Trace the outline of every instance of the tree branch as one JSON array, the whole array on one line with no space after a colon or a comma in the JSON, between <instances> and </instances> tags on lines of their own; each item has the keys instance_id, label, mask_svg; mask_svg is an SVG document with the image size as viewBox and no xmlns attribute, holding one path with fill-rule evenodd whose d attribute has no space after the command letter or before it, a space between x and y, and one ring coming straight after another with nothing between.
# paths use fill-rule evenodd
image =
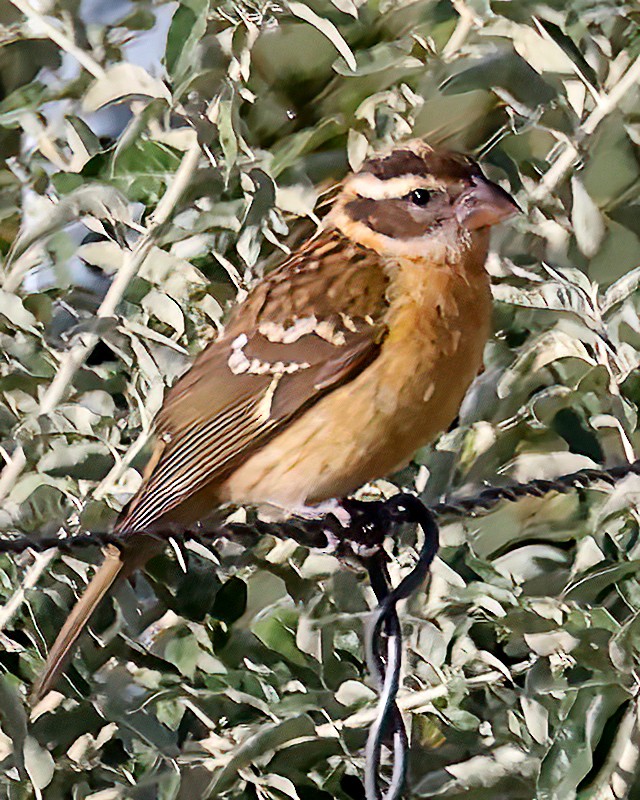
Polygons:
<instances>
[{"instance_id":1,"label":"tree branch","mask_svg":"<svg viewBox=\"0 0 640 800\"><path fill-rule=\"evenodd\" d=\"M592 134L603 120L618 107L621 101L636 83L640 82L640 56L631 65L609 93L600 93L597 105L580 127L574 143L566 142L563 150L545 174L540 182L530 193L531 200L536 203L546 199L561 182L579 158L578 146L586 138Z\"/></svg>"},{"instance_id":2,"label":"tree branch","mask_svg":"<svg viewBox=\"0 0 640 800\"><path fill-rule=\"evenodd\" d=\"M97 312L97 318L112 317L129 284L152 248L158 229L167 222L196 169L200 154L200 147L196 139L185 153L172 182L165 192L149 222L148 226L132 250L127 252L122 265L108 291ZM96 333L84 333L81 339L74 344L61 356L57 373L42 397L37 412L37 416L50 414L61 401L75 376L98 341L99 337ZM8 461L0 476L0 499L6 496L14 486L26 464L26 456L20 447Z\"/></svg>"},{"instance_id":3,"label":"tree branch","mask_svg":"<svg viewBox=\"0 0 640 800\"><path fill-rule=\"evenodd\" d=\"M27 0L9 0L12 4L22 12L36 32L40 31L64 51L76 59L81 66L96 78L103 78L106 72L99 63L79 47L63 32L56 27L43 15L31 6Z\"/></svg>"}]
</instances>

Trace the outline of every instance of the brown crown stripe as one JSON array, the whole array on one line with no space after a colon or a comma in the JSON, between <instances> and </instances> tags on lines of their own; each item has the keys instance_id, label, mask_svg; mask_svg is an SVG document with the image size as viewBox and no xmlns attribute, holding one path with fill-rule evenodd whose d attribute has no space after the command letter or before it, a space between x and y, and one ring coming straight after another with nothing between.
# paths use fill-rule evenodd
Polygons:
<instances>
[{"instance_id":1,"label":"brown crown stripe","mask_svg":"<svg viewBox=\"0 0 640 800\"><path fill-rule=\"evenodd\" d=\"M377 178L385 180L411 174L421 175L430 174L435 178L445 178L451 181L466 179L472 174L479 172L479 168L472 159L457 153L445 153L437 151L425 151L422 155L418 155L412 151L408 150L395 150L386 157L369 159L363 166L361 172L373 174Z\"/></svg>"}]
</instances>

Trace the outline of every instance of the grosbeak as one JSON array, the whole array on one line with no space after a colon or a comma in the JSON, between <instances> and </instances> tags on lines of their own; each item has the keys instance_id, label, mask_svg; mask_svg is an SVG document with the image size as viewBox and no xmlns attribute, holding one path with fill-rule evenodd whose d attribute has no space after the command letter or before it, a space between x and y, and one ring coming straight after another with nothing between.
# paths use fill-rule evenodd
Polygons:
<instances>
[{"instance_id":1,"label":"grosbeak","mask_svg":"<svg viewBox=\"0 0 640 800\"><path fill-rule=\"evenodd\" d=\"M156 443L140 488L122 514L115 529L126 539L123 549L108 548L106 557L57 637L35 691L39 697L52 686L81 630L113 582L142 566L161 546L156 535L190 527L224 505L264 505L299 513L331 499L345 497L366 482L389 474L408 463L416 449L428 443L454 419L468 386L481 368L483 349L489 334L492 307L489 278L485 269L490 227L515 213L518 207L508 193L487 179L473 159L415 141L371 159L344 180L320 229L254 287L245 300L233 309L224 334L207 346L168 394L155 423Z\"/></svg>"}]
</instances>

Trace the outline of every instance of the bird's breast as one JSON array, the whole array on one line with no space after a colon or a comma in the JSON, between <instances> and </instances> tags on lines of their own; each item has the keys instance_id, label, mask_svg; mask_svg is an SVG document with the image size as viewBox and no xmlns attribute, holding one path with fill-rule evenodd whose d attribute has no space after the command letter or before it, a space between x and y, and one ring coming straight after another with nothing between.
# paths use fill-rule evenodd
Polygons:
<instances>
[{"instance_id":1,"label":"bird's breast","mask_svg":"<svg viewBox=\"0 0 640 800\"><path fill-rule=\"evenodd\" d=\"M489 333L491 314L491 300L488 277L484 270L472 274L445 267L424 267L418 263L406 265L391 290L391 304L387 321L389 332L381 353L370 374L374 391L373 413L387 417L394 436L403 440L408 430L414 442L419 439L415 449L430 440L449 425L456 415L467 388L481 367L483 348Z\"/></svg>"},{"instance_id":2,"label":"bird's breast","mask_svg":"<svg viewBox=\"0 0 640 800\"><path fill-rule=\"evenodd\" d=\"M427 267L418 263L404 264L391 281L389 291L388 332L378 357L354 379L325 396L242 465L222 487L221 499L241 503L273 503L290 508L346 495L368 481L385 476L408 462L415 451L448 427L456 415L467 388L481 367L483 350L490 328L491 304L488 276L480 269L470 275L454 269Z\"/></svg>"}]
</instances>

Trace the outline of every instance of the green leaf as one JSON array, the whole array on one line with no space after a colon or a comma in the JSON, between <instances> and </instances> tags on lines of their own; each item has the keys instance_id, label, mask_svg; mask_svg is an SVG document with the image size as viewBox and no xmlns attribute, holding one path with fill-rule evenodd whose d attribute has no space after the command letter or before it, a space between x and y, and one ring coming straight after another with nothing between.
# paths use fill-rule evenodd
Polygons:
<instances>
[{"instance_id":1,"label":"green leaf","mask_svg":"<svg viewBox=\"0 0 640 800\"><path fill-rule=\"evenodd\" d=\"M315 733L315 727L311 719L306 715L301 715L276 724L264 725L261 730L251 736L237 748L229 761L216 777L209 789L208 796L215 797L231 787L237 779L238 771L260 758L266 753L277 750L292 741L304 737L313 737Z\"/></svg>"},{"instance_id":2,"label":"green leaf","mask_svg":"<svg viewBox=\"0 0 640 800\"><path fill-rule=\"evenodd\" d=\"M606 291L600 303L600 307L603 314L605 314L619 304L623 302L635 293L640 286L640 266L624 275L612 284Z\"/></svg>"},{"instance_id":3,"label":"green leaf","mask_svg":"<svg viewBox=\"0 0 640 800\"><path fill-rule=\"evenodd\" d=\"M606 231L603 217L599 209L587 192L578 176L574 175L571 179L573 201L571 218L578 247L585 256L592 257L598 252Z\"/></svg>"},{"instance_id":4,"label":"green leaf","mask_svg":"<svg viewBox=\"0 0 640 800\"><path fill-rule=\"evenodd\" d=\"M48 750L44 748L32 737L28 736L25 741L23 752L25 769L34 787L38 790L46 788L50 783L53 777L55 768L54 760Z\"/></svg>"},{"instance_id":5,"label":"green leaf","mask_svg":"<svg viewBox=\"0 0 640 800\"><path fill-rule=\"evenodd\" d=\"M224 583L216 595L211 612L212 616L228 624L232 624L244 614L247 607L248 588L245 582L236 576L234 576Z\"/></svg>"},{"instance_id":6,"label":"green leaf","mask_svg":"<svg viewBox=\"0 0 640 800\"><path fill-rule=\"evenodd\" d=\"M37 323L36 319L31 312L26 309L21 299L15 294L0 290L0 316L4 317L6 321L17 328L35 332Z\"/></svg>"},{"instance_id":7,"label":"green leaf","mask_svg":"<svg viewBox=\"0 0 640 800\"><path fill-rule=\"evenodd\" d=\"M108 68L104 75L95 81L84 96L83 103L85 111L95 111L109 104L120 101L126 98L137 97L162 98L171 103L171 94L164 82L152 77L143 67L130 63L121 63Z\"/></svg>"},{"instance_id":8,"label":"green leaf","mask_svg":"<svg viewBox=\"0 0 640 800\"><path fill-rule=\"evenodd\" d=\"M471 91L481 89L487 90L502 89L531 112L541 105L551 103L557 92L515 51L505 48L490 53L477 60L471 67L462 69L445 80L439 88L446 94Z\"/></svg>"},{"instance_id":9,"label":"green leaf","mask_svg":"<svg viewBox=\"0 0 640 800\"><path fill-rule=\"evenodd\" d=\"M537 785L537 799L542 800L566 800L576 795L577 787L593 766L594 751L600 739L605 723L628 697L619 687L612 686L599 689L590 687L578 690L569 711L556 732L553 743L542 762Z\"/></svg>"},{"instance_id":10,"label":"green leaf","mask_svg":"<svg viewBox=\"0 0 640 800\"><path fill-rule=\"evenodd\" d=\"M25 113L29 111L35 111L45 99L48 93L48 88L39 82L35 81L18 88L10 94L4 97L0 103L0 126L4 128L19 128Z\"/></svg>"},{"instance_id":11,"label":"green leaf","mask_svg":"<svg viewBox=\"0 0 640 800\"><path fill-rule=\"evenodd\" d=\"M300 666L306 666L307 659L297 646L295 632L298 622L298 615L293 609L281 608L273 608L253 623L252 628L253 632L266 646L279 653L291 662Z\"/></svg>"},{"instance_id":12,"label":"green leaf","mask_svg":"<svg viewBox=\"0 0 640 800\"><path fill-rule=\"evenodd\" d=\"M173 15L167 38L167 45L165 53L165 64L170 74L177 84L183 81L192 67L195 51L207 28L207 17L209 10L209 0L181 0Z\"/></svg>"},{"instance_id":13,"label":"green leaf","mask_svg":"<svg viewBox=\"0 0 640 800\"><path fill-rule=\"evenodd\" d=\"M66 194L56 203L51 205L49 213L32 224L26 225L14 242L10 260L15 261L32 246L45 240L66 225L84 216L91 216L97 218L130 223L132 219L127 201L115 187L99 183L85 181L82 185Z\"/></svg>"},{"instance_id":14,"label":"green leaf","mask_svg":"<svg viewBox=\"0 0 640 800\"><path fill-rule=\"evenodd\" d=\"M581 175L586 190L595 203L600 207L615 206L622 194L640 178L640 168L634 147L624 126L624 118L618 113L613 113L600 123L590 142L588 157Z\"/></svg>"},{"instance_id":15,"label":"green leaf","mask_svg":"<svg viewBox=\"0 0 640 800\"><path fill-rule=\"evenodd\" d=\"M594 70L585 59L573 40L563 32L559 26L543 18L533 17L533 21L537 28L555 42L571 60L575 66L577 72L584 81L594 88L598 87L598 81L597 76Z\"/></svg>"},{"instance_id":16,"label":"green leaf","mask_svg":"<svg viewBox=\"0 0 640 800\"><path fill-rule=\"evenodd\" d=\"M201 649L196 637L187 630L182 630L168 642L164 650L164 658L178 668L182 674L191 679L193 679L196 667L201 654Z\"/></svg>"},{"instance_id":17,"label":"green leaf","mask_svg":"<svg viewBox=\"0 0 640 800\"><path fill-rule=\"evenodd\" d=\"M138 140L132 146L118 153L111 168L111 181L132 201L137 201L152 205L156 205L181 162L181 154L173 148L163 144L151 141Z\"/></svg>"},{"instance_id":18,"label":"green leaf","mask_svg":"<svg viewBox=\"0 0 640 800\"><path fill-rule=\"evenodd\" d=\"M319 16L306 5L300 2L288 2L288 7L292 14L297 17L312 25L325 36L329 39L336 49L344 59L351 70L355 71L357 68L356 60L349 46L333 23L327 19Z\"/></svg>"},{"instance_id":19,"label":"green leaf","mask_svg":"<svg viewBox=\"0 0 640 800\"><path fill-rule=\"evenodd\" d=\"M585 321L597 324L598 321L588 297L579 288L563 282L553 281L548 281L535 285L531 288L520 288L505 284L498 284L492 288L494 298L499 301L529 308L542 309L564 312L575 314Z\"/></svg>"},{"instance_id":20,"label":"green leaf","mask_svg":"<svg viewBox=\"0 0 640 800\"><path fill-rule=\"evenodd\" d=\"M63 477L67 476L80 479L99 480L113 465L113 455L104 444L93 442L68 442L60 439L52 442L51 446L38 462L38 470L56 477Z\"/></svg>"},{"instance_id":21,"label":"green leaf","mask_svg":"<svg viewBox=\"0 0 640 800\"><path fill-rule=\"evenodd\" d=\"M238 153L238 143L236 134L233 124L233 102L229 100L220 101L218 112L218 125L220 136L220 142L224 153L228 172L235 163Z\"/></svg>"}]
</instances>

